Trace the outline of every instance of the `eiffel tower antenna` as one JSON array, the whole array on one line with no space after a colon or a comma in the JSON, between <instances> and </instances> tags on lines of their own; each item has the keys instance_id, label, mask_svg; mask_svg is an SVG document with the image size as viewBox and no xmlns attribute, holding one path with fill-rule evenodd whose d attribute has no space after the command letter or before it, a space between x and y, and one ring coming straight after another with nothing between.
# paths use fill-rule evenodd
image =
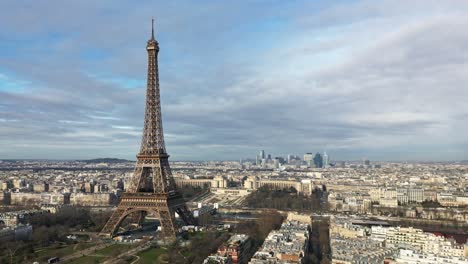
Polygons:
<instances>
[{"instance_id":1,"label":"eiffel tower antenna","mask_svg":"<svg viewBox=\"0 0 468 264\"><path fill-rule=\"evenodd\" d=\"M154 36L154 18L152 18L152 35L151 39L154 40L155 39Z\"/></svg>"}]
</instances>

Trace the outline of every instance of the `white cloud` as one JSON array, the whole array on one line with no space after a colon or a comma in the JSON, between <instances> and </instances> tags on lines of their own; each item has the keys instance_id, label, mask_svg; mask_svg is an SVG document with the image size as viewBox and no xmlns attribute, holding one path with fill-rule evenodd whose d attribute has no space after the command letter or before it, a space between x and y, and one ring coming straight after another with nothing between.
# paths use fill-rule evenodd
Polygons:
<instances>
[{"instance_id":1,"label":"white cloud","mask_svg":"<svg viewBox=\"0 0 468 264\"><path fill-rule=\"evenodd\" d=\"M412 149L421 149L413 159L468 159L468 140L464 133L468 128L468 90L465 85L468 81L468 36L464 33L468 25L468 1L359 1L323 4L294 2L279 12L279 7L235 4L194 5L185 11L162 3L139 8L111 6L123 12L104 12L109 6L104 2L92 8L81 2L73 4L73 12L67 5L36 6L34 14L22 11L14 17L15 7L11 6L8 13L0 12L0 22L6 28L0 35L15 44L17 40L10 35L20 29L39 40L25 46L17 45L10 53L17 55L14 60L0 60L0 67L16 73L23 79L30 80L31 94L15 94L0 90L0 147L24 143L36 152L21 148L11 155L17 157L50 149L49 155L66 156L66 148L59 153L60 146L83 147L79 155L91 157L99 153L116 153L133 157L142 130L145 92L141 89L120 89L119 80L143 80L146 71L145 42L148 32L142 25L154 10L158 10L158 37L160 41L160 74L164 124L169 151L175 159L236 158L255 154L251 151L260 147L279 154L326 150L335 157L358 158L370 154L387 159L410 158L399 153ZM79 55L86 47L106 52L102 59L89 61ZM88 72L106 72L115 79L105 82ZM43 37L52 29L63 35L57 42ZM441 150L448 155L438 157L423 152ZM19 124L11 124L1 120L20 120ZM24 22L39 21L25 29ZM274 30L269 28L271 21L275 21Z\"/></svg>"}]
</instances>

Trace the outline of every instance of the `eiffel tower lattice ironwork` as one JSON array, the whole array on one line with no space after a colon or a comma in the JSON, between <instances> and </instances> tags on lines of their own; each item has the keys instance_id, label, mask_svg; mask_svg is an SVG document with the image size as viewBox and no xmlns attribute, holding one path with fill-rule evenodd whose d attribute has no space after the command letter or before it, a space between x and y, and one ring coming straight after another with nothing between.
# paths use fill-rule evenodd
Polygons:
<instances>
[{"instance_id":1,"label":"eiffel tower lattice ironwork","mask_svg":"<svg viewBox=\"0 0 468 264\"><path fill-rule=\"evenodd\" d=\"M168 160L169 156L166 152L164 140L161 113L159 81L157 56L159 51L159 46L154 37L154 20L152 20L152 33L151 38L147 43L148 63L146 103L144 127L140 151L137 157L136 166L128 187L121 197L120 203L117 208L113 213L101 232L101 235L112 237L124 219L131 215L132 219L137 220L138 224L141 224L147 214L152 214L159 218L162 230L161 231L162 236L166 238L175 238L177 231L175 220L175 213L177 213L186 224L196 224L191 212L187 208L179 192L177 192L175 182L172 175Z\"/></svg>"}]
</instances>

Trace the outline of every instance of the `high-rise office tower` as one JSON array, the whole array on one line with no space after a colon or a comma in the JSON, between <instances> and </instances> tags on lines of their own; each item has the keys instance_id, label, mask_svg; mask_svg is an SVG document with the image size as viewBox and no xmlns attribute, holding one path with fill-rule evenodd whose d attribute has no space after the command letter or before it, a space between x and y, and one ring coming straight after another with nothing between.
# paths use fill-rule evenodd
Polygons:
<instances>
[{"instance_id":1,"label":"high-rise office tower","mask_svg":"<svg viewBox=\"0 0 468 264\"><path fill-rule=\"evenodd\" d=\"M303 156L303 160L307 162L313 160L313 156L314 157L312 153L309 152L309 153L304 154Z\"/></svg>"},{"instance_id":2,"label":"high-rise office tower","mask_svg":"<svg viewBox=\"0 0 468 264\"><path fill-rule=\"evenodd\" d=\"M274 161L274 166L275 168L279 168L280 164L280 162L279 158L275 158Z\"/></svg>"},{"instance_id":3,"label":"high-rise office tower","mask_svg":"<svg viewBox=\"0 0 468 264\"><path fill-rule=\"evenodd\" d=\"M320 153L316 153L316 154L313 159L314 163L316 168L322 168L323 166L323 158Z\"/></svg>"},{"instance_id":4,"label":"high-rise office tower","mask_svg":"<svg viewBox=\"0 0 468 264\"><path fill-rule=\"evenodd\" d=\"M329 167L329 157L327 153L325 152L324 151L323 158L323 165L325 168Z\"/></svg>"}]
</instances>

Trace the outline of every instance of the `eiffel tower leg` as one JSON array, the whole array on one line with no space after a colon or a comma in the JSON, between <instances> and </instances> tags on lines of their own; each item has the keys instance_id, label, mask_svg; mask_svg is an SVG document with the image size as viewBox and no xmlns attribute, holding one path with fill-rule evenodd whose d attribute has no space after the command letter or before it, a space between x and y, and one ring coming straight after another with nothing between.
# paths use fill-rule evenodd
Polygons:
<instances>
[{"instance_id":1,"label":"eiffel tower leg","mask_svg":"<svg viewBox=\"0 0 468 264\"><path fill-rule=\"evenodd\" d=\"M127 209L118 207L113 213L105 225L100 234L102 236L112 237L114 233L121 221L121 220L124 216L126 210Z\"/></svg>"},{"instance_id":2,"label":"eiffel tower leg","mask_svg":"<svg viewBox=\"0 0 468 264\"><path fill-rule=\"evenodd\" d=\"M164 208L163 210L159 209L160 220L162 231L161 229L161 234L165 239L174 240L176 239L176 234L175 221L174 217L169 208Z\"/></svg>"},{"instance_id":3,"label":"eiffel tower leg","mask_svg":"<svg viewBox=\"0 0 468 264\"><path fill-rule=\"evenodd\" d=\"M138 226L141 227L142 227L142 223L143 223L147 214L147 212L145 211L141 211L143 212L140 212L138 221L137 222Z\"/></svg>"},{"instance_id":4,"label":"eiffel tower leg","mask_svg":"<svg viewBox=\"0 0 468 264\"><path fill-rule=\"evenodd\" d=\"M185 205L178 206L176 209L176 211L181 218L185 224L190 225L196 225L197 223L196 219L194 218L192 214L188 209L186 205L184 204Z\"/></svg>"},{"instance_id":5,"label":"eiffel tower leg","mask_svg":"<svg viewBox=\"0 0 468 264\"><path fill-rule=\"evenodd\" d=\"M142 224L146 216L146 212L144 211L136 211L132 216L132 223L136 224L138 228L139 227L142 227Z\"/></svg>"}]
</instances>

